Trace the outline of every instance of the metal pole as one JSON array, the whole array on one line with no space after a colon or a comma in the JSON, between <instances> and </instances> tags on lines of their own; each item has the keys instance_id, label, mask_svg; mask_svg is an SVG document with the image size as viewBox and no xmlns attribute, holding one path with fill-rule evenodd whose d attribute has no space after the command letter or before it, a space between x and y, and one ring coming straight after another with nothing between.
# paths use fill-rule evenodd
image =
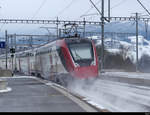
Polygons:
<instances>
[{"instance_id":1,"label":"metal pole","mask_svg":"<svg viewBox=\"0 0 150 115\"><path fill-rule=\"evenodd\" d=\"M136 13L136 72L138 72L138 13Z\"/></svg>"},{"instance_id":2,"label":"metal pole","mask_svg":"<svg viewBox=\"0 0 150 115\"><path fill-rule=\"evenodd\" d=\"M14 55L15 61L15 72L17 70L17 66L16 57L17 46L16 41L16 34L14 34L15 39L14 37L15 43L15 57Z\"/></svg>"},{"instance_id":3,"label":"metal pole","mask_svg":"<svg viewBox=\"0 0 150 115\"><path fill-rule=\"evenodd\" d=\"M101 27L101 42L102 40L101 44L102 48L101 49L102 58L101 56L101 69L104 69L104 0L102 0L102 7L101 11L102 9L101 13L102 11L101 22L102 22Z\"/></svg>"},{"instance_id":4,"label":"metal pole","mask_svg":"<svg viewBox=\"0 0 150 115\"><path fill-rule=\"evenodd\" d=\"M148 24L149 20L146 20L145 23L145 27L146 37L145 35L147 41L148 37Z\"/></svg>"},{"instance_id":5,"label":"metal pole","mask_svg":"<svg viewBox=\"0 0 150 115\"><path fill-rule=\"evenodd\" d=\"M108 19L109 17L108 21L110 22L110 0L108 0Z\"/></svg>"},{"instance_id":6,"label":"metal pole","mask_svg":"<svg viewBox=\"0 0 150 115\"><path fill-rule=\"evenodd\" d=\"M11 42L10 40L11 44L11 48L13 48L13 36L11 34L10 38Z\"/></svg>"},{"instance_id":7,"label":"metal pole","mask_svg":"<svg viewBox=\"0 0 150 115\"><path fill-rule=\"evenodd\" d=\"M30 40L31 38L31 48L33 48L33 37L31 36Z\"/></svg>"},{"instance_id":8,"label":"metal pole","mask_svg":"<svg viewBox=\"0 0 150 115\"><path fill-rule=\"evenodd\" d=\"M57 24L56 22L57 28L57 40L59 37L59 30L58 21L59 21L57 16Z\"/></svg>"},{"instance_id":9,"label":"metal pole","mask_svg":"<svg viewBox=\"0 0 150 115\"><path fill-rule=\"evenodd\" d=\"M8 37L7 30L5 30L5 41L6 47L5 45L6 53L6 71L8 69L7 65L8 55L7 56L8 50Z\"/></svg>"},{"instance_id":10,"label":"metal pole","mask_svg":"<svg viewBox=\"0 0 150 115\"><path fill-rule=\"evenodd\" d=\"M15 50L17 50L16 38L16 34L14 34L15 39L14 37L15 43Z\"/></svg>"},{"instance_id":11,"label":"metal pole","mask_svg":"<svg viewBox=\"0 0 150 115\"><path fill-rule=\"evenodd\" d=\"M61 29L59 29L59 37L61 37Z\"/></svg>"},{"instance_id":12,"label":"metal pole","mask_svg":"<svg viewBox=\"0 0 150 115\"><path fill-rule=\"evenodd\" d=\"M12 73L14 73L13 64L13 55L12 57ZM10 54L12 55L14 54Z\"/></svg>"},{"instance_id":13,"label":"metal pole","mask_svg":"<svg viewBox=\"0 0 150 115\"><path fill-rule=\"evenodd\" d=\"M84 32L83 36L85 39L85 26L86 22L84 17Z\"/></svg>"}]
</instances>

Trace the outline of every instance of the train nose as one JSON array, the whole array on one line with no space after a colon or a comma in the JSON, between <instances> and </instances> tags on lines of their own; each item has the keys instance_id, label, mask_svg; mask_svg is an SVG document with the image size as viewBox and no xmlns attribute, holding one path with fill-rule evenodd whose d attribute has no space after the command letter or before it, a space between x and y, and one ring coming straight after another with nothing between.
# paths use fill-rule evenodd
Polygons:
<instances>
[{"instance_id":1,"label":"train nose","mask_svg":"<svg viewBox=\"0 0 150 115\"><path fill-rule=\"evenodd\" d=\"M97 73L97 69L94 67L78 67L80 68L76 68L74 72L74 76L76 77L83 78L96 77L98 72Z\"/></svg>"}]
</instances>

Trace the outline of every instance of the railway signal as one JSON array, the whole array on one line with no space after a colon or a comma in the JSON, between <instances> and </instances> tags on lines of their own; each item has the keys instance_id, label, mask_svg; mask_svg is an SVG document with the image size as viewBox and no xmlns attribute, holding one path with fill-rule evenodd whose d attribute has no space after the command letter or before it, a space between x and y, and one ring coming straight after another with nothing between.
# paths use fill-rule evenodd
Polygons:
<instances>
[{"instance_id":1,"label":"railway signal","mask_svg":"<svg viewBox=\"0 0 150 115\"><path fill-rule=\"evenodd\" d=\"M15 53L15 49L13 48L11 48L10 51L10 53L14 54Z\"/></svg>"},{"instance_id":2,"label":"railway signal","mask_svg":"<svg viewBox=\"0 0 150 115\"><path fill-rule=\"evenodd\" d=\"M13 68L14 62L13 63L14 59L15 48L11 48L10 50L12 62L12 75L14 75L14 66Z\"/></svg>"}]
</instances>

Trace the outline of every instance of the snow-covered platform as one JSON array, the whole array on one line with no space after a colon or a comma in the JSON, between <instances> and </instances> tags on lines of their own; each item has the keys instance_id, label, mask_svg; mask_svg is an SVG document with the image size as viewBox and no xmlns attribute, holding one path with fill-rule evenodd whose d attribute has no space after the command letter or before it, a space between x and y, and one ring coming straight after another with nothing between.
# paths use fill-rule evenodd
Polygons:
<instances>
[{"instance_id":1,"label":"snow-covered platform","mask_svg":"<svg viewBox=\"0 0 150 115\"><path fill-rule=\"evenodd\" d=\"M0 92L2 90L6 90L7 88L8 82L5 80L0 79Z\"/></svg>"},{"instance_id":2,"label":"snow-covered platform","mask_svg":"<svg viewBox=\"0 0 150 115\"><path fill-rule=\"evenodd\" d=\"M150 86L150 73L146 73L134 72L126 72L120 71L122 72L117 71L113 70L115 71L106 71L103 73L101 73L99 77L101 78L99 79L103 79L113 81L121 82L131 84L133 84L145 86Z\"/></svg>"},{"instance_id":3,"label":"snow-covered platform","mask_svg":"<svg viewBox=\"0 0 150 115\"><path fill-rule=\"evenodd\" d=\"M23 77L1 78L7 80L10 88L11 88L11 91L2 93L0 95L0 112L89 112L89 111L93 112L97 111L95 109L88 105L86 105L78 100L74 97L68 93L58 88L55 88L50 82L46 84L47 83L42 80L38 79L34 77L22 76Z\"/></svg>"}]
</instances>

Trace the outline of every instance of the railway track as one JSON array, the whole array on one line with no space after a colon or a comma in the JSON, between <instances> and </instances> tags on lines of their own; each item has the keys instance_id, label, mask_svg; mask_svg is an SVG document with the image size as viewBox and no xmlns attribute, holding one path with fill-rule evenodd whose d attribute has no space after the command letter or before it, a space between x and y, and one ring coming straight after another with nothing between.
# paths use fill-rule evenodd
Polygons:
<instances>
[{"instance_id":1,"label":"railway track","mask_svg":"<svg viewBox=\"0 0 150 115\"><path fill-rule=\"evenodd\" d=\"M105 80L100 80L100 79L95 81L90 86L83 81L78 82L68 88L71 90L87 98L85 99L96 103L98 107L99 106L103 106L103 108L112 112L144 112L149 112L150 110L150 104L149 106L150 100L150 87L139 86L135 85L128 84L116 82ZM82 85L77 85L77 84L81 84ZM125 106L122 106L123 105Z\"/></svg>"},{"instance_id":2,"label":"railway track","mask_svg":"<svg viewBox=\"0 0 150 115\"><path fill-rule=\"evenodd\" d=\"M87 82L86 80L77 80L71 83L66 87L60 85L47 80L45 80L38 78L35 77L35 80L36 79L43 83L47 85L50 85L70 93L72 95L76 97L80 100L94 108L99 112L144 112L149 112L150 110L150 104L149 106L150 100L150 87L144 86L135 85L131 84L116 82L107 80L97 79L96 80L92 79L91 82Z\"/></svg>"},{"instance_id":3,"label":"railway track","mask_svg":"<svg viewBox=\"0 0 150 115\"><path fill-rule=\"evenodd\" d=\"M0 111L28 111L35 111L39 112L50 111L69 111L67 112L72 111L77 112L75 111L94 112L101 112L101 111L82 100L82 98L77 96L69 91L68 89L64 88L64 87L50 81L40 79L35 77L24 76L22 77L12 77L4 78L2 79L7 79L9 83L9 85L12 89L12 91L7 93L2 93L0 103L7 103L1 107ZM12 103L8 104L11 100ZM56 109L60 108L59 109L59 110Z\"/></svg>"},{"instance_id":4,"label":"railway track","mask_svg":"<svg viewBox=\"0 0 150 115\"><path fill-rule=\"evenodd\" d=\"M64 86L63 86L59 84L49 81L38 78L35 78L38 80L43 83L47 85L49 85L55 89L58 90L68 97L71 97L71 94L74 98L75 96L78 101L78 103L81 103L79 101L81 101L88 105L89 106L93 108L98 112L111 112L109 110L105 109L95 106L96 105L86 100L86 97L83 96L78 93L75 92L69 89L71 88ZM65 94L67 93L64 93L64 91L69 93ZM86 106L85 104L84 106ZM90 111L90 108L89 109Z\"/></svg>"}]
</instances>

